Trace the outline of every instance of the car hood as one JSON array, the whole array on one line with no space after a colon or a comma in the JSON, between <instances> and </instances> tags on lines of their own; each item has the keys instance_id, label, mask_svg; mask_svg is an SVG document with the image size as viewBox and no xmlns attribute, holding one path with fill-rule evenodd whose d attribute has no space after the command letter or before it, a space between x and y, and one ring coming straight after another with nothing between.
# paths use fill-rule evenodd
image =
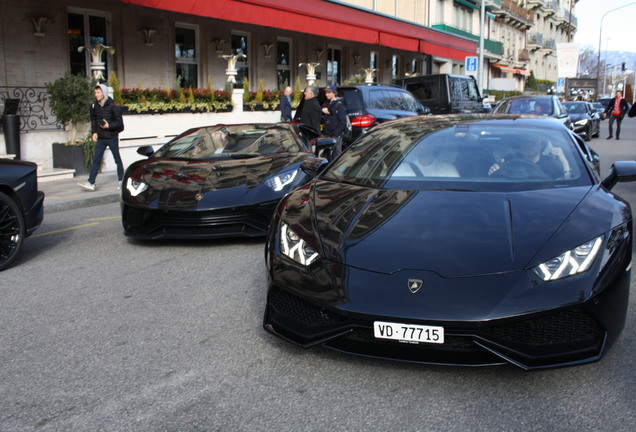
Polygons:
<instances>
[{"instance_id":1,"label":"car hood","mask_svg":"<svg viewBox=\"0 0 636 432\"><path fill-rule=\"evenodd\" d=\"M309 156L305 153L270 155L241 159L225 159L200 161L164 159L151 159L137 163L128 170L129 176L148 185L146 191L136 198L138 202L143 201L148 205L158 208L169 207L193 208L198 206L209 207L207 195L215 194L216 205L221 201L225 204L234 201L237 205L251 201L261 201L267 197L250 197L266 179L289 168L292 169ZM273 194L271 199L276 199Z\"/></svg>"},{"instance_id":2,"label":"car hood","mask_svg":"<svg viewBox=\"0 0 636 432\"><path fill-rule=\"evenodd\" d=\"M407 269L434 271L444 277L460 277L502 273L526 268L543 247L541 259L549 259L565 251L564 247L573 248L593 237L592 231L603 230L602 224L578 223L564 224L590 192L591 187L584 187L503 193L478 192L381 190L349 186L345 188L326 182L316 182L310 199L315 217L312 224L324 257L352 266L377 272L390 273ZM558 231L567 232L568 241L554 242L552 248L545 246ZM600 211L610 220L598 203L588 205L588 210L576 210L585 213Z\"/></svg>"}]
</instances>

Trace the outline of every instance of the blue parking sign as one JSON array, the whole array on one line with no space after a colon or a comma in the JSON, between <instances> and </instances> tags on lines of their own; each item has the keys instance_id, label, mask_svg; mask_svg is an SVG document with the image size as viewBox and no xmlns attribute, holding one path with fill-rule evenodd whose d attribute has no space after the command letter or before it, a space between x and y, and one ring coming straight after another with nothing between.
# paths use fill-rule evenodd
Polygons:
<instances>
[{"instance_id":1,"label":"blue parking sign","mask_svg":"<svg viewBox=\"0 0 636 432\"><path fill-rule=\"evenodd\" d=\"M470 56L472 57L466 57L465 60L465 67L467 72L476 72L478 69L478 57L474 56Z\"/></svg>"}]
</instances>

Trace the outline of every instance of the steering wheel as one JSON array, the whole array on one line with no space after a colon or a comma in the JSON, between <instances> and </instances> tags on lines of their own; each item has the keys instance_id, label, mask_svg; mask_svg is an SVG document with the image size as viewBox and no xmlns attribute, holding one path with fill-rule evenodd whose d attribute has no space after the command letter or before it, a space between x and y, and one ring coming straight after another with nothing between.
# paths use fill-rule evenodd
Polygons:
<instances>
[{"instance_id":1,"label":"steering wheel","mask_svg":"<svg viewBox=\"0 0 636 432\"><path fill-rule=\"evenodd\" d=\"M529 161L521 159L513 159L503 163L499 169L492 173L492 177L500 177L510 179L547 179L548 177L546 173L537 165Z\"/></svg>"}]
</instances>

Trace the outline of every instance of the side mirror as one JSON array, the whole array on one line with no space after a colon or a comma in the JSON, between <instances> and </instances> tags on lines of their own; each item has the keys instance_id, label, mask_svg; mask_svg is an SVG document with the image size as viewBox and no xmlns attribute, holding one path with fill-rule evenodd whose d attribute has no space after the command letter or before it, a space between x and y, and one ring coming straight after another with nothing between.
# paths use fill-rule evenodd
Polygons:
<instances>
[{"instance_id":1,"label":"side mirror","mask_svg":"<svg viewBox=\"0 0 636 432\"><path fill-rule=\"evenodd\" d=\"M323 158L310 158L303 161L300 166L300 169L307 174L312 178L319 174L328 164L327 159Z\"/></svg>"},{"instance_id":2,"label":"side mirror","mask_svg":"<svg viewBox=\"0 0 636 432\"><path fill-rule=\"evenodd\" d=\"M322 150L330 149L334 147L336 144L336 139L332 138L324 138L316 140L315 144L316 148L317 151Z\"/></svg>"},{"instance_id":3,"label":"side mirror","mask_svg":"<svg viewBox=\"0 0 636 432\"><path fill-rule=\"evenodd\" d=\"M316 156L321 155L321 154L329 160L331 160L333 154L332 150L336 144L336 139L332 138L321 138L314 141L315 148L315 152Z\"/></svg>"},{"instance_id":4,"label":"side mirror","mask_svg":"<svg viewBox=\"0 0 636 432\"><path fill-rule=\"evenodd\" d=\"M147 157L151 157L154 153L153 147L151 146L142 146L137 149L137 153L143 156Z\"/></svg>"},{"instance_id":5,"label":"side mirror","mask_svg":"<svg viewBox=\"0 0 636 432\"><path fill-rule=\"evenodd\" d=\"M636 181L636 161L618 161L613 164L609 175L602 181L602 185L610 191L617 183L631 182Z\"/></svg>"}]
</instances>

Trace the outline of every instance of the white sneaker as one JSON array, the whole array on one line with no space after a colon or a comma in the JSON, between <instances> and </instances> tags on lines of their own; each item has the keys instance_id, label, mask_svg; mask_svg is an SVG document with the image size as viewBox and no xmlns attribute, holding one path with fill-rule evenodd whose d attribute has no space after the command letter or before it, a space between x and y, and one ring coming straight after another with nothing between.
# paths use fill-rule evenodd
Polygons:
<instances>
[{"instance_id":1,"label":"white sneaker","mask_svg":"<svg viewBox=\"0 0 636 432\"><path fill-rule=\"evenodd\" d=\"M117 190L121 190L122 183L121 179L118 183Z\"/></svg>"},{"instance_id":2,"label":"white sneaker","mask_svg":"<svg viewBox=\"0 0 636 432\"><path fill-rule=\"evenodd\" d=\"M92 184L87 181L86 182L78 183L76 184L82 188L89 191L95 191L96 189L96 185L94 184Z\"/></svg>"}]
</instances>

